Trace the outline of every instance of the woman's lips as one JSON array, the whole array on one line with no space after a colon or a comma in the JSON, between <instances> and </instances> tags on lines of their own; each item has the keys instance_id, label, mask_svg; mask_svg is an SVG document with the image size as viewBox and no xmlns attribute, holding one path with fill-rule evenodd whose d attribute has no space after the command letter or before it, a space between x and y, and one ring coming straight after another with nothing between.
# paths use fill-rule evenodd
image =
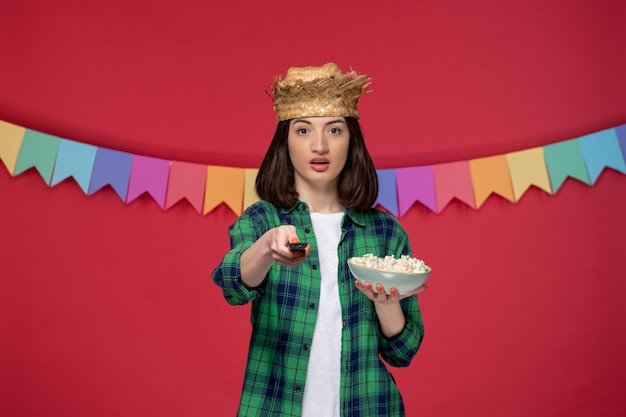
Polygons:
<instances>
[{"instance_id":1,"label":"woman's lips","mask_svg":"<svg viewBox=\"0 0 626 417\"><path fill-rule=\"evenodd\" d=\"M321 172L326 170L329 166L329 162L327 159L323 158L314 158L309 163L312 169L318 172Z\"/></svg>"}]
</instances>

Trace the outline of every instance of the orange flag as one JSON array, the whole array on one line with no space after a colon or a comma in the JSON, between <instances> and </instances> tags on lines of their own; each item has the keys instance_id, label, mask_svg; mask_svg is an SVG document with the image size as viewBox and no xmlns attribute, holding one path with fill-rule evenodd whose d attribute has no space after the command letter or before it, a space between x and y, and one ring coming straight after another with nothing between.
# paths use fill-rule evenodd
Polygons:
<instances>
[{"instance_id":1,"label":"orange flag","mask_svg":"<svg viewBox=\"0 0 626 417\"><path fill-rule=\"evenodd\" d=\"M245 171L243 168L226 167L218 166L207 166L206 177L206 183L203 214L206 214L223 202L237 215L242 214L242 208L244 195Z\"/></svg>"},{"instance_id":2,"label":"orange flag","mask_svg":"<svg viewBox=\"0 0 626 417\"><path fill-rule=\"evenodd\" d=\"M513 202L515 201L506 155L498 155L489 157L474 159L469 161L471 175L476 203L478 209L493 192Z\"/></svg>"}]
</instances>

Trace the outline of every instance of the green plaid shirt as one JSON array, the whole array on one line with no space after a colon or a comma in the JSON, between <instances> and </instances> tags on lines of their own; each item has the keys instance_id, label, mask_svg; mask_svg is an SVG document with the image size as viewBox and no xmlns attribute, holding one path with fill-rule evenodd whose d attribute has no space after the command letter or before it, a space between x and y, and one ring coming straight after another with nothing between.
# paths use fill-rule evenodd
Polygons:
<instances>
[{"instance_id":1,"label":"green plaid shirt","mask_svg":"<svg viewBox=\"0 0 626 417\"><path fill-rule=\"evenodd\" d=\"M307 205L301 202L291 209L280 209L264 201L259 201L248 208L229 229L231 248L213 274L213 281L222 289L226 301L234 306L252 302L251 314L252 332L238 416L300 416L309 355L316 320L321 281L318 252ZM347 210L342 221L342 233L338 248L339 264L339 292L343 321L341 359L340 400L341 415L346 417L385 416L404 416L404 405L393 378L381 358L393 367L407 367L419 348L423 335L423 327L417 297L409 297L400 302L406 318L406 325L401 334L390 340L381 335L373 302L355 288L354 279L347 266L347 258L371 253L381 256L411 254L410 244L406 232L395 218L378 210L371 209L364 211ZM300 241L310 242L311 250L308 259L298 267L284 267L274 263L262 285L252 290L245 289L240 280L240 258L243 252L268 230L283 224L295 225Z\"/></svg>"}]
</instances>

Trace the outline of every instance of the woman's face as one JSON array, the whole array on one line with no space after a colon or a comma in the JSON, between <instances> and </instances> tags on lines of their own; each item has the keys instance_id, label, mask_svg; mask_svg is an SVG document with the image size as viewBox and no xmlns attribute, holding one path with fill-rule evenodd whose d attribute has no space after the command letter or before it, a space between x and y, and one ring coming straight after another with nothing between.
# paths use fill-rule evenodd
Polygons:
<instances>
[{"instance_id":1,"label":"woman's face","mask_svg":"<svg viewBox=\"0 0 626 417\"><path fill-rule=\"evenodd\" d=\"M297 191L304 186L316 188L321 187L325 188L331 186L336 188L339 175L342 171L346 162L349 148L350 136L344 117L310 117L290 120L288 139L288 148L291 161L294 167L295 187Z\"/></svg>"}]
</instances>

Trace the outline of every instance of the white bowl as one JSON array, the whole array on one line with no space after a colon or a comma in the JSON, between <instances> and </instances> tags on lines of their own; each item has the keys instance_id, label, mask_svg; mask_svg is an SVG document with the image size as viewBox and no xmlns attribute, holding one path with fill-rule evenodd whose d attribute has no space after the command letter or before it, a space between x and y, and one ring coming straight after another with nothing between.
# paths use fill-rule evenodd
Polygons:
<instances>
[{"instance_id":1,"label":"white bowl","mask_svg":"<svg viewBox=\"0 0 626 417\"><path fill-rule=\"evenodd\" d=\"M399 294L405 294L421 286L428 278L432 269L427 266L426 272L420 273L386 272L376 269L368 268L354 263L350 257L347 262L350 270L354 276L360 283L364 285L368 282L372 285L372 291L377 292L376 288L377 284L381 284L388 295L391 289L395 287Z\"/></svg>"}]
</instances>

